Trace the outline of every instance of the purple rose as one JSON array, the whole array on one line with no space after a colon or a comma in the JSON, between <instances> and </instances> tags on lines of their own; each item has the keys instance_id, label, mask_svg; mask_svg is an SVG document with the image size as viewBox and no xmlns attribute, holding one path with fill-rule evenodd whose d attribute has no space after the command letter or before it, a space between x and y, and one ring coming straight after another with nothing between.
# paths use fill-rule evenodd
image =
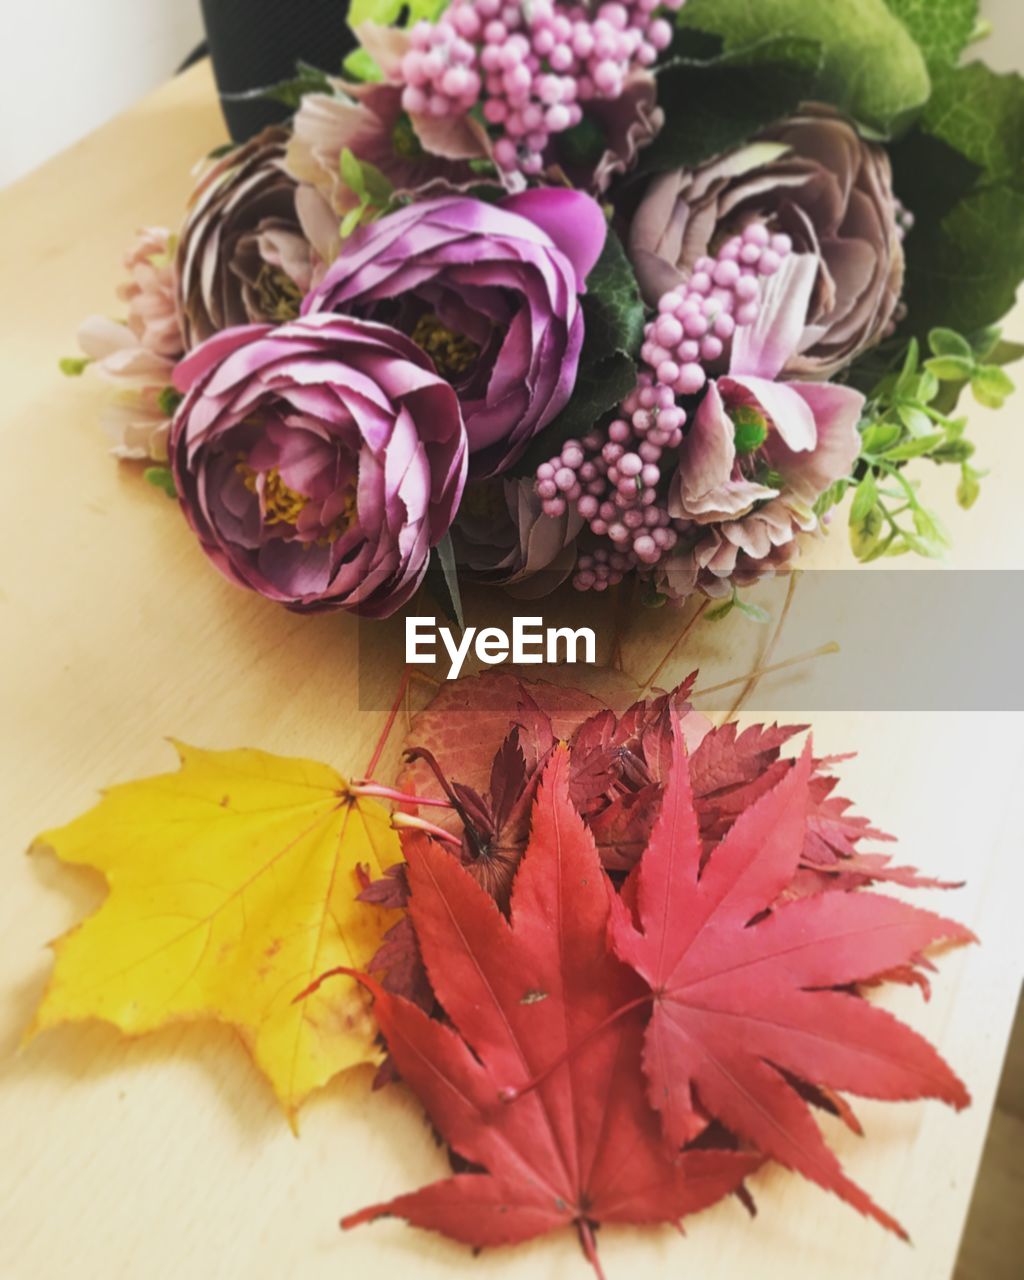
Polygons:
<instances>
[{"instance_id":1,"label":"purple rose","mask_svg":"<svg viewBox=\"0 0 1024 1280\"><path fill-rule=\"evenodd\" d=\"M300 612L346 608L374 618L389 615L409 600L425 575L430 551L450 526L462 495L467 465L466 435L453 389L436 375L424 353L403 335L380 324L323 313L278 326L254 325L223 332L199 347L176 368L175 384L185 395L171 428L170 459L183 510L211 560L228 578Z\"/></svg>"},{"instance_id":2,"label":"purple rose","mask_svg":"<svg viewBox=\"0 0 1024 1280\"><path fill-rule=\"evenodd\" d=\"M606 224L599 206L588 196L572 190L535 189L492 205L456 195L411 205L358 230L304 305L306 315L326 311L357 314L385 321L404 331L431 357L439 374L450 382L458 394L469 440L472 475L479 477L504 471L522 454L531 438L552 420L568 401L575 383L584 325L579 296L605 242Z\"/></svg>"}]
</instances>

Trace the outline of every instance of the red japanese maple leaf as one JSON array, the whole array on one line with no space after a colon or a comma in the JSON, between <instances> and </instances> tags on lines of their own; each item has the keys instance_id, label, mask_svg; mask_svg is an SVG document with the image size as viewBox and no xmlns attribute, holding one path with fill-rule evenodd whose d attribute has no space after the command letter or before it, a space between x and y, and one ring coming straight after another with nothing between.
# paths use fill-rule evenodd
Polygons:
<instances>
[{"instance_id":1,"label":"red japanese maple leaf","mask_svg":"<svg viewBox=\"0 0 1024 1280\"><path fill-rule=\"evenodd\" d=\"M809 746L775 786L744 811L705 860L684 745L676 725L672 763L659 817L628 894L613 899L612 935L616 952L645 979L654 995L643 1060L652 1104L660 1111L666 1139L678 1149L702 1131L710 1116L764 1153L832 1191L903 1236L902 1228L845 1175L817 1127L804 1100L817 1091L843 1090L878 1099L939 1098L960 1109L970 1101L966 1089L931 1045L883 1010L873 1007L852 986L912 966L924 949L937 941L967 942L973 937L961 924L868 892L835 892L779 903L797 870L804 845L813 763Z\"/></svg>"},{"instance_id":2,"label":"red japanese maple leaf","mask_svg":"<svg viewBox=\"0 0 1024 1280\"><path fill-rule=\"evenodd\" d=\"M450 851L421 836L407 844L411 915L431 984L452 1025L430 1018L420 1008L364 979L373 994L379 1023L401 1077L418 1094L435 1126L458 1155L482 1171L465 1172L349 1216L344 1227L393 1214L476 1247L521 1241L573 1223L588 1258L599 1272L592 1229L599 1223L674 1222L735 1190L760 1158L735 1151L704 1149L679 1154L668 1149L646 1095L641 1056L646 1000L642 981L609 950L611 890L592 837L569 800L569 752L556 749L537 794L531 837L515 879L508 918Z\"/></svg>"}]
</instances>

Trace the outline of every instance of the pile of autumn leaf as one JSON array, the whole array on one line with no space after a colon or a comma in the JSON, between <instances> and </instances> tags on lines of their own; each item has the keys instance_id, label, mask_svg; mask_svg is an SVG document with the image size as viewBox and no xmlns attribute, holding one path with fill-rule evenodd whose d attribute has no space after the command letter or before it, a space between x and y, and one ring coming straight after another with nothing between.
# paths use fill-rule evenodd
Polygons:
<instances>
[{"instance_id":1,"label":"pile of autumn leaf","mask_svg":"<svg viewBox=\"0 0 1024 1280\"><path fill-rule=\"evenodd\" d=\"M407 767L396 789L346 782L324 766L251 752L203 753L182 749L182 771L114 789L85 817L40 839L64 858L103 869L112 892L99 913L57 943L57 965L35 1026L96 1015L134 1033L179 1017L212 1016L237 1026L289 1111L340 1069L387 1053L377 1083L399 1078L416 1093L453 1154L450 1178L345 1218L345 1226L392 1214L477 1247L517 1242L572 1224L598 1273L594 1229L602 1223L673 1223L733 1192L750 1203L744 1180L768 1159L801 1173L901 1235L902 1228L845 1175L812 1116L817 1108L860 1130L844 1093L894 1100L934 1097L963 1108L967 1090L929 1043L864 997L883 981L927 985L927 948L972 940L962 925L872 891L873 883L935 884L858 845L885 838L834 794L833 759L781 756L800 727L713 728L687 704L689 685L618 712L581 693L494 674L448 686L413 723ZM376 793L400 802L403 845Z\"/></svg>"}]
</instances>

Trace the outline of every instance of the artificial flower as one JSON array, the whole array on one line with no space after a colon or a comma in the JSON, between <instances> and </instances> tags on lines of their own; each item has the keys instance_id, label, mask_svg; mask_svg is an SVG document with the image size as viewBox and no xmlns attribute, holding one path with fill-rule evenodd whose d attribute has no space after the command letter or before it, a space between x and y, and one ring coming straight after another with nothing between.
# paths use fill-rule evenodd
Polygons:
<instances>
[{"instance_id":1,"label":"artificial flower","mask_svg":"<svg viewBox=\"0 0 1024 1280\"><path fill-rule=\"evenodd\" d=\"M497 477L469 485L452 530L453 548L460 572L468 579L504 587L520 598L534 598L551 592L571 574L576 561L576 539L584 523L576 510L568 510L558 518L545 515L532 478Z\"/></svg>"},{"instance_id":2,"label":"artificial flower","mask_svg":"<svg viewBox=\"0 0 1024 1280\"><path fill-rule=\"evenodd\" d=\"M817 382L777 381L800 335L809 296L815 285L816 267L810 255L792 254L767 283L757 321L736 331L728 373L711 382L682 441L669 498L669 515L688 524L674 553L660 566L663 583L673 596L684 596L697 587L716 595L787 564L796 550L796 534L817 528L814 503L834 482L850 475L860 450L858 426L865 399L850 387Z\"/></svg>"},{"instance_id":3,"label":"artificial flower","mask_svg":"<svg viewBox=\"0 0 1024 1280\"><path fill-rule=\"evenodd\" d=\"M130 326L99 316L91 316L79 327L79 345L111 390L101 413L101 423L112 442L111 452L119 458L165 462L173 405L169 395L176 361L143 345Z\"/></svg>"},{"instance_id":4,"label":"artificial flower","mask_svg":"<svg viewBox=\"0 0 1024 1280\"><path fill-rule=\"evenodd\" d=\"M300 612L345 608L372 617L386 616L410 600L426 572L430 551L448 530L460 501L466 473L466 437L456 396L417 346L396 330L360 319L321 313L284 324L247 326L217 335L188 356L176 370L175 385L186 395L174 420L170 457L182 508L211 560L230 579Z\"/></svg>"},{"instance_id":5,"label":"artificial flower","mask_svg":"<svg viewBox=\"0 0 1024 1280\"><path fill-rule=\"evenodd\" d=\"M214 162L203 174L191 198L189 212L181 234L177 258L181 309L186 345L190 349L223 329L254 322L281 322L297 316L303 295L310 288L317 264L313 250L301 228L296 207L296 182L283 167L288 131L273 126Z\"/></svg>"},{"instance_id":6,"label":"artificial flower","mask_svg":"<svg viewBox=\"0 0 1024 1280\"><path fill-rule=\"evenodd\" d=\"M766 222L770 231L788 236L796 253L809 256L817 268L801 332L784 369L785 377L828 378L882 338L897 312L904 279L904 254L889 157L883 147L862 138L850 122L832 108L811 104L795 116L767 129L751 144L693 169L668 172L651 180L629 227L629 251L644 295L649 304L688 279L698 261L729 235L741 232L750 221Z\"/></svg>"},{"instance_id":7,"label":"artificial flower","mask_svg":"<svg viewBox=\"0 0 1024 1280\"><path fill-rule=\"evenodd\" d=\"M422 347L458 392L469 439L472 473L479 478L506 470L567 403L574 386L585 326L579 296L605 242L606 224L598 204L580 191L536 189L506 199L498 206L456 195L406 207L356 231L304 306L306 314L328 311L369 316L396 325Z\"/></svg>"}]
</instances>

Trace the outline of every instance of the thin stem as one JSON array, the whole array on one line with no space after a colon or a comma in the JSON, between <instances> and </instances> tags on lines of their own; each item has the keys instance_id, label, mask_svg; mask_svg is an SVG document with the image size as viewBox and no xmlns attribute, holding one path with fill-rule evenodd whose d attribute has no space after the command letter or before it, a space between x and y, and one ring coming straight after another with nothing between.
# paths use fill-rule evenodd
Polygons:
<instances>
[{"instance_id":1,"label":"thin stem","mask_svg":"<svg viewBox=\"0 0 1024 1280\"><path fill-rule=\"evenodd\" d=\"M398 713L401 708L410 677L409 669L405 668L399 684L399 688L369 763L364 772L364 778L371 778L375 771L394 725Z\"/></svg>"},{"instance_id":2,"label":"thin stem","mask_svg":"<svg viewBox=\"0 0 1024 1280\"><path fill-rule=\"evenodd\" d=\"M796 666L823 656L840 653L840 645L832 640L816 649L790 659L768 666L760 666L747 675L738 677L710 686L694 689L692 696L695 698L712 694L743 684L756 676L758 678Z\"/></svg>"},{"instance_id":3,"label":"thin stem","mask_svg":"<svg viewBox=\"0 0 1024 1280\"><path fill-rule=\"evenodd\" d=\"M679 648L683 644L700 621L711 601L705 598L672 644L667 652L651 674L639 687L642 692L651 689Z\"/></svg>"},{"instance_id":4,"label":"thin stem","mask_svg":"<svg viewBox=\"0 0 1024 1280\"><path fill-rule=\"evenodd\" d=\"M403 792L397 789L380 784L368 779L351 782L348 789L351 795L366 796L389 801L396 804L451 809L455 806L447 799L430 799Z\"/></svg>"},{"instance_id":5,"label":"thin stem","mask_svg":"<svg viewBox=\"0 0 1024 1280\"><path fill-rule=\"evenodd\" d=\"M601 1265L597 1251L596 1241L591 1224L586 1219L580 1219L577 1224L581 1247L585 1257L592 1267L598 1280L607 1280Z\"/></svg>"},{"instance_id":6,"label":"thin stem","mask_svg":"<svg viewBox=\"0 0 1024 1280\"><path fill-rule=\"evenodd\" d=\"M765 666L770 663L776 649L791 608L800 572L794 570L791 574L784 606L774 633L764 653L761 664ZM727 721L735 720L744 704L753 693L761 679L761 673L755 671L750 677L726 717Z\"/></svg>"},{"instance_id":7,"label":"thin stem","mask_svg":"<svg viewBox=\"0 0 1024 1280\"><path fill-rule=\"evenodd\" d=\"M462 846L462 841L450 832L423 818L399 812L392 814L391 823L394 828L418 830L423 832L435 839L449 844L461 850Z\"/></svg>"}]
</instances>

